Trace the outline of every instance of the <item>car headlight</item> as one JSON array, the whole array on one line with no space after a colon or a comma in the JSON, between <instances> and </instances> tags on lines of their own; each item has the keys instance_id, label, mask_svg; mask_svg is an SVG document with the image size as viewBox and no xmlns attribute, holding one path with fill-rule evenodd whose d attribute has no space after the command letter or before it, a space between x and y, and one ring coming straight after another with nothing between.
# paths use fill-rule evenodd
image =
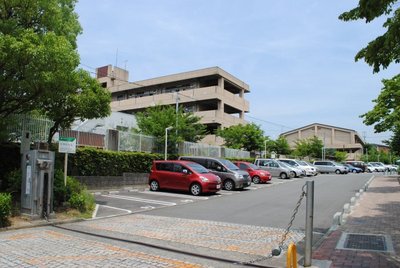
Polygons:
<instances>
[{"instance_id":1,"label":"car headlight","mask_svg":"<svg viewBox=\"0 0 400 268\"><path fill-rule=\"evenodd\" d=\"M239 179L243 179L243 175L239 174L240 173L235 173L235 178Z\"/></svg>"},{"instance_id":2,"label":"car headlight","mask_svg":"<svg viewBox=\"0 0 400 268\"><path fill-rule=\"evenodd\" d=\"M262 172L260 174L261 176L265 176L266 174Z\"/></svg>"},{"instance_id":3,"label":"car headlight","mask_svg":"<svg viewBox=\"0 0 400 268\"><path fill-rule=\"evenodd\" d=\"M200 178L202 182L209 182L209 179L205 177L201 176Z\"/></svg>"}]
</instances>

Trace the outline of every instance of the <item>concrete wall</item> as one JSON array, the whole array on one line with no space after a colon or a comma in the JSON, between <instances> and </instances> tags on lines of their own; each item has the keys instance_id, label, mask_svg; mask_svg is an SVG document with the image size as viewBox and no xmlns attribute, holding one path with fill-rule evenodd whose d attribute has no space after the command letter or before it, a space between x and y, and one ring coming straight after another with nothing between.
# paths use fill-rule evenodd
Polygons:
<instances>
[{"instance_id":1,"label":"concrete wall","mask_svg":"<svg viewBox=\"0 0 400 268\"><path fill-rule=\"evenodd\" d=\"M78 176L76 177L80 182L86 186L88 190L93 190L116 189L120 189L124 187L128 187L139 186L147 187L148 183L148 179L149 173L124 173L123 176Z\"/></svg>"}]
</instances>

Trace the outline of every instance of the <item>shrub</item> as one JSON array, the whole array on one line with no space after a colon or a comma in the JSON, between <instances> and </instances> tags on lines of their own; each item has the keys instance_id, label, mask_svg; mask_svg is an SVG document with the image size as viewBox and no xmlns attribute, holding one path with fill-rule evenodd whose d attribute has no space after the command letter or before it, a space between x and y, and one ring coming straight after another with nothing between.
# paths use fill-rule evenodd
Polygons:
<instances>
[{"instance_id":1,"label":"shrub","mask_svg":"<svg viewBox=\"0 0 400 268\"><path fill-rule=\"evenodd\" d=\"M21 192L22 174L21 170L19 169L15 169L17 170L10 171L6 176L5 191L14 194L18 194Z\"/></svg>"},{"instance_id":2,"label":"shrub","mask_svg":"<svg viewBox=\"0 0 400 268\"><path fill-rule=\"evenodd\" d=\"M7 193L0 193L0 228L3 227L9 226L10 224L9 217L11 214L11 208L12 210L11 203L11 194Z\"/></svg>"},{"instance_id":3,"label":"shrub","mask_svg":"<svg viewBox=\"0 0 400 268\"><path fill-rule=\"evenodd\" d=\"M70 199L69 198L70 207L78 209L81 213L92 212L95 206L95 201L93 195L86 191L88 190L84 190L80 193L73 193Z\"/></svg>"}]
</instances>

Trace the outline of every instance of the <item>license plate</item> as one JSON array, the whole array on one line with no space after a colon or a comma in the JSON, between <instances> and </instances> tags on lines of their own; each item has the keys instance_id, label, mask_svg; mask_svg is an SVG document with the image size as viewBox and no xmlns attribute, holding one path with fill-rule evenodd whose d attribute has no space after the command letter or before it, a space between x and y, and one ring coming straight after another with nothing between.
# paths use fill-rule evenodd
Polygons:
<instances>
[{"instance_id":1,"label":"license plate","mask_svg":"<svg viewBox=\"0 0 400 268\"><path fill-rule=\"evenodd\" d=\"M220 189L222 187L220 185L216 185L216 189Z\"/></svg>"}]
</instances>

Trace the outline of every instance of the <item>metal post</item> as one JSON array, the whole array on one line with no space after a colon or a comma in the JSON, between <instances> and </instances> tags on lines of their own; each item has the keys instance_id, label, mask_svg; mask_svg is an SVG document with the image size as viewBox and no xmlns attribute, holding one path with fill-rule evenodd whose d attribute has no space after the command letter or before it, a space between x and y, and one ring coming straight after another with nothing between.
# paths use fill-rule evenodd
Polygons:
<instances>
[{"instance_id":1,"label":"metal post","mask_svg":"<svg viewBox=\"0 0 400 268\"><path fill-rule=\"evenodd\" d=\"M65 153L64 169L64 186L68 185L67 184L67 176L68 160L68 153Z\"/></svg>"},{"instance_id":2,"label":"metal post","mask_svg":"<svg viewBox=\"0 0 400 268\"><path fill-rule=\"evenodd\" d=\"M313 221L314 199L314 181L307 181L306 184L307 188L306 193L307 198L306 199L306 216L305 237L305 248L304 267L308 267L311 266L312 251L313 229Z\"/></svg>"}]
</instances>

